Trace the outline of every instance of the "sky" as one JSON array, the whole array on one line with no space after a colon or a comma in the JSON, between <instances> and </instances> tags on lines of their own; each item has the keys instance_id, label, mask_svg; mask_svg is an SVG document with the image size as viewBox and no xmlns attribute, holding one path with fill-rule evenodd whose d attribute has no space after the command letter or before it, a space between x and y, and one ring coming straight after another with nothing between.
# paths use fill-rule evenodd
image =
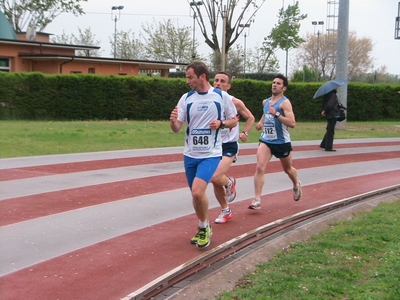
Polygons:
<instances>
[{"instance_id":1,"label":"sky","mask_svg":"<svg viewBox=\"0 0 400 300\"><path fill-rule=\"evenodd\" d=\"M115 24L118 31L133 31L137 39L141 30L141 24L160 22L164 20L173 19L178 22L179 26L193 26L193 18L190 12L190 7L187 0L147 0L143 1L131 0L90 0L82 5L85 15L77 17L71 14L64 13L57 17L44 31L60 37L64 32L68 35L74 34L78 35L78 28L84 30L90 27L95 39L101 41L102 57L112 57L110 41L114 36ZM385 65L389 74L400 75L400 39L394 39L395 19L398 15L400 0L349 0L349 31L355 31L358 38L371 38L373 45L372 56L374 60L374 70ZM278 12L281 7L294 4L294 0L284 0L278 1L266 0L256 15L255 20L246 33L246 48L249 49L261 44L264 38L276 24ZM319 31L324 33L327 26L315 26L310 23L314 21L323 21L327 25L328 0L299 0L300 13L309 15L301 23L300 36L304 37L307 32L312 33ZM206 57L212 50L203 41L198 25L196 25L196 38L200 45L196 51ZM111 6L124 6L119 19L115 22L111 14ZM286 62L284 51L278 50L276 54L279 60L281 72L284 73ZM292 72L291 63L295 58L295 50L289 51L288 74ZM236 41L244 47L244 35Z\"/></svg>"}]
</instances>

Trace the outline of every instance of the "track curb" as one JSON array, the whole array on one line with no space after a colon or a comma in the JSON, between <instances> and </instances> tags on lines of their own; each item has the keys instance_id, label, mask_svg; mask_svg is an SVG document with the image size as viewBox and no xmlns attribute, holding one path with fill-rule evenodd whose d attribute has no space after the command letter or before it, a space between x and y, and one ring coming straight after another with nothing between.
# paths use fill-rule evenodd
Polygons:
<instances>
[{"instance_id":1,"label":"track curb","mask_svg":"<svg viewBox=\"0 0 400 300\"><path fill-rule=\"evenodd\" d=\"M334 222L352 219L357 213L371 210L381 203L388 203L400 200L400 184L398 184L340 200L311 209L271 222L224 243L163 275L141 288L121 299L124 300L152 299L157 300L179 300L183 299L198 300L209 300L214 298L224 291L233 289L238 281L246 274L254 271L257 265L269 260L277 253L288 247L292 243L305 241L311 236L319 233L326 229ZM160 287L168 285L168 281L178 274L205 261L208 257L220 252L225 248L233 247L241 239L261 234L273 226L278 226L293 219L308 215L314 212L323 210L327 212L320 215L293 225L269 236L239 251L175 284L161 292L156 296L149 298L146 295Z\"/></svg>"}]
</instances>

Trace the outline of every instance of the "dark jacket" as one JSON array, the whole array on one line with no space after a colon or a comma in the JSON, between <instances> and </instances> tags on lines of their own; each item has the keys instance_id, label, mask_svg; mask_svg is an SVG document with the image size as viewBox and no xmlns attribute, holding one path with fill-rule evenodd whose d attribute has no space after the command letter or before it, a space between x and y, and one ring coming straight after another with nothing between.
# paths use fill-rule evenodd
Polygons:
<instances>
[{"instance_id":1,"label":"dark jacket","mask_svg":"<svg viewBox=\"0 0 400 300\"><path fill-rule=\"evenodd\" d=\"M336 93L338 92L335 90L332 91L324 95L323 101L323 105L322 109L325 111L325 115L326 119L329 119L334 118L339 116L340 114L339 102Z\"/></svg>"}]
</instances>

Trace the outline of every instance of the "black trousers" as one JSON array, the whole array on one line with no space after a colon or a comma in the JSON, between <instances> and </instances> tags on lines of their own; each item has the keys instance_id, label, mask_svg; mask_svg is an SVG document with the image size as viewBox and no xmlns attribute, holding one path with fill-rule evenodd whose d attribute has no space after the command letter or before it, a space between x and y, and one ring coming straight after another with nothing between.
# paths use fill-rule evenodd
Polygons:
<instances>
[{"instance_id":1,"label":"black trousers","mask_svg":"<svg viewBox=\"0 0 400 300\"><path fill-rule=\"evenodd\" d=\"M336 118L330 118L332 119L327 119L327 123L326 132L323 139L320 144L321 149L322 148L325 148L325 150L332 150L333 148L333 143L335 131L335 127L337 120Z\"/></svg>"}]
</instances>

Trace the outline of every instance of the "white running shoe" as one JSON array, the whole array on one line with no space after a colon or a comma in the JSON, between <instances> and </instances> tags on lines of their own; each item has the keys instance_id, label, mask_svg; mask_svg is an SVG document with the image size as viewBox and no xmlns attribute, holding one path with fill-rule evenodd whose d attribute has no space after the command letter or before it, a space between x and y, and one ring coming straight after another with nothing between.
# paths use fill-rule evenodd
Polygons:
<instances>
[{"instance_id":1,"label":"white running shoe","mask_svg":"<svg viewBox=\"0 0 400 300\"><path fill-rule=\"evenodd\" d=\"M227 178L230 180L230 186L226 188L226 199L228 203L231 203L236 197L236 182L235 178L231 177Z\"/></svg>"},{"instance_id":2,"label":"white running shoe","mask_svg":"<svg viewBox=\"0 0 400 300\"><path fill-rule=\"evenodd\" d=\"M302 182L298 181L298 186L297 188L293 188L293 197L295 201L301 200L300 199L302 195L302 188L301 183Z\"/></svg>"},{"instance_id":3,"label":"white running shoe","mask_svg":"<svg viewBox=\"0 0 400 300\"><path fill-rule=\"evenodd\" d=\"M232 213L230 209L229 212L224 212L226 211L222 210L219 216L215 219L215 223L219 224L223 224L227 222L228 220L232 219Z\"/></svg>"},{"instance_id":4,"label":"white running shoe","mask_svg":"<svg viewBox=\"0 0 400 300\"><path fill-rule=\"evenodd\" d=\"M260 199L258 199L254 198L251 203L252 204L248 206L248 210L249 209L257 210L261 208L261 203Z\"/></svg>"}]
</instances>

